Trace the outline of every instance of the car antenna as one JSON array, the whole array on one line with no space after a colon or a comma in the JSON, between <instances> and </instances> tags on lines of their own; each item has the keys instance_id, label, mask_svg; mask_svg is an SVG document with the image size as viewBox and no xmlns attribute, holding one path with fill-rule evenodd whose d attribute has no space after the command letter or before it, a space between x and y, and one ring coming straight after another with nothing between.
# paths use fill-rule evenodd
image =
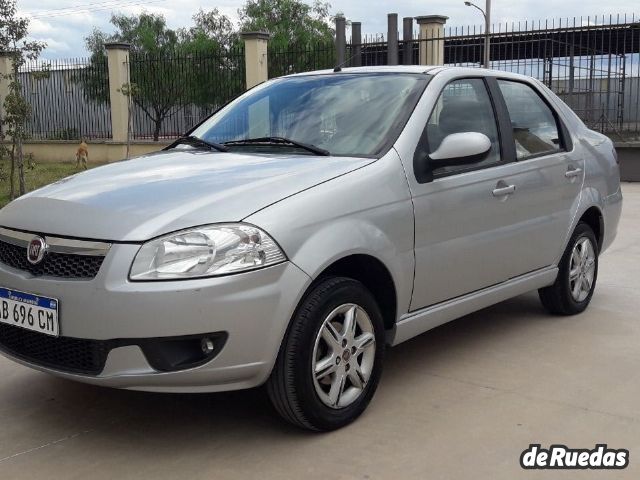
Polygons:
<instances>
[{"instance_id":1,"label":"car antenna","mask_svg":"<svg viewBox=\"0 0 640 480\"><path fill-rule=\"evenodd\" d=\"M358 52L342 62L333 69L333 72L337 73L342 71L342 67L346 65L348 63L354 58L358 55ZM360 53L359 53L361 55L363 51L364 51L366 47L362 47Z\"/></svg>"}]
</instances>

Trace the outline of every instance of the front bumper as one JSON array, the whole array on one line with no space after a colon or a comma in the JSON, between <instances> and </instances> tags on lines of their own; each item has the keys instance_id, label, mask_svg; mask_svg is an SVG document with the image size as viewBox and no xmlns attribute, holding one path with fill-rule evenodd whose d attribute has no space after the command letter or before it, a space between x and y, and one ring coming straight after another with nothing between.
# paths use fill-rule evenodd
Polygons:
<instances>
[{"instance_id":1,"label":"front bumper","mask_svg":"<svg viewBox=\"0 0 640 480\"><path fill-rule=\"evenodd\" d=\"M104 369L96 376L62 371L16 357L5 351L1 352L19 363L36 369L71 379L98 385L138 390L180 392L217 391L250 388L261 384L268 378L290 319L300 298L310 281L309 277L297 267L289 262L250 272L214 278L183 281L149 282L129 282L127 278L131 263L139 247L127 244L113 244L96 278L86 281L39 277L0 264L0 286L59 299L60 336L94 340L137 339L176 337L225 331L227 338L223 348L209 363L181 371L161 372L152 368L139 345L129 345L113 348L108 354Z\"/></svg>"}]
</instances>

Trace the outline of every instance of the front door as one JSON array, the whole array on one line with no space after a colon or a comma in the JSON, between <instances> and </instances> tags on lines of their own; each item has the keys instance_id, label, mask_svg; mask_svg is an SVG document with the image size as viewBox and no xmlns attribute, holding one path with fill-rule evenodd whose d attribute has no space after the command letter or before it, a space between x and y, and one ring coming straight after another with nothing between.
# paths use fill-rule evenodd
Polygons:
<instances>
[{"instance_id":1,"label":"front door","mask_svg":"<svg viewBox=\"0 0 640 480\"><path fill-rule=\"evenodd\" d=\"M511 228L516 221L511 204L513 193L510 189L514 165L506 161L501 145L496 111L485 80L481 78L465 78L452 81L444 87L428 119L421 149L427 154L435 151L446 136L454 133L477 132L485 134L491 142L491 149L487 157L479 163L456 167L446 167L433 171L433 179L419 180L412 187L415 217L415 281L411 309L415 310L499 283L507 278L513 255Z\"/></svg>"}]
</instances>

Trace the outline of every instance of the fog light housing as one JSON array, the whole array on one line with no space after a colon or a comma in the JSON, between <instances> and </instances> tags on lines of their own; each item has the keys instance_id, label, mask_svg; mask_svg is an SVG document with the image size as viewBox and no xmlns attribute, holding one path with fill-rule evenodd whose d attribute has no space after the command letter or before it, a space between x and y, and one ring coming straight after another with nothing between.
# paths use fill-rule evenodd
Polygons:
<instances>
[{"instance_id":1,"label":"fog light housing","mask_svg":"<svg viewBox=\"0 0 640 480\"><path fill-rule=\"evenodd\" d=\"M138 343L151 367L158 371L166 372L183 370L200 366L214 359L222 350L227 338L227 332L211 333L178 337L147 339Z\"/></svg>"},{"instance_id":2,"label":"fog light housing","mask_svg":"<svg viewBox=\"0 0 640 480\"><path fill-rule=\"evenodd\" d=\"M201 347L203 354L208 355L209 355L214 352L215 348L214 340L209 337L204 337L201 341Z\"/></svg>"}]
</instances>

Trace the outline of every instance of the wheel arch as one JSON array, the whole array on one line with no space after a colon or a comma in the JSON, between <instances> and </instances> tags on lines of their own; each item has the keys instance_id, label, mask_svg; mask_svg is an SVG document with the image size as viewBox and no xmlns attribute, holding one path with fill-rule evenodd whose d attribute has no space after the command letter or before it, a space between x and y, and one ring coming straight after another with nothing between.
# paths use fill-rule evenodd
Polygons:
<instances>
[{"instance_id":1,"label":"wheel arch","mask_svg":"<svg viewBox=\"0 0 640 480\"><path fill-rule=\"evenodd\" d=\"M587 224L594 232L598 245L598 251L602 249L604 238L604 231L605 227L604 223L604 219L602 211L598 206L592 205L583 212L579 218L578 223L582 222Z\"/></svg>"},{"instance_id":2,"label":"wheel arch","mask_svg":"<svg viewBox=\"0 0 640 480\"><path fill-rule=\"evenodd\" d=\"M361 282L372 294L381 311L386 330L392 330L395 326L398 310L398 301L396 285L390 271L382 261L370 254L352 254L336 260L321 271L316 277L308 290L312 288L314 284L328 277L337 276L344 276Z\"/></svg>"}]
</instances>

